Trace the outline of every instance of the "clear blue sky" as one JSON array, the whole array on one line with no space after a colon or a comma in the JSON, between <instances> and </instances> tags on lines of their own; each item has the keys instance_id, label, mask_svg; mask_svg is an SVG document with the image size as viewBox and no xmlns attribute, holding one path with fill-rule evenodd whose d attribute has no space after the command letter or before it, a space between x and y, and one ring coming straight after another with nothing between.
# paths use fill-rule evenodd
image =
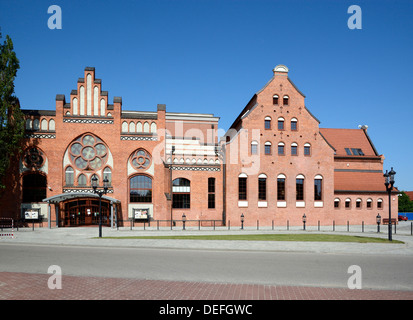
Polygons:
<instances>
[{"instance_id":1,"label":"clear blue sky","mask_svg":"<svg viewBox=\"0 0 413 320\"><path fill-rule=\"evenodd\" d=\"M96 67L96 77L102 78L103 90L109 91L109 102L116 96L122 96L124 110L155 111L157 103L165 103L169 112L205 112L221 117L220 128L226 130L249 100L272 77L272 69L278 64L286 64L290 69L289 76L306 96L306 105L321 122L320 127L343 128L356 128L361 124L367 124L369 133L379 153L385 155L384 169L393 166L396 172L396 185L403 190L413 190L413 148L412 143L413 109L413 0L380 1L336 0L321 1L295 0L273 1L255 0L216 0L78 1L1 0L0 5L0 24L3 36L11 35L21 67L16 82L16 93L24 109L55 109L55 94L65 94L67 98L86 66ZM62 30L50 30L47 25L49 5L59 5L62 10ZM362 30L350 30L347 25L349 17L348 6L358 4L362 10Z\"/></svg>"}]
</instances>

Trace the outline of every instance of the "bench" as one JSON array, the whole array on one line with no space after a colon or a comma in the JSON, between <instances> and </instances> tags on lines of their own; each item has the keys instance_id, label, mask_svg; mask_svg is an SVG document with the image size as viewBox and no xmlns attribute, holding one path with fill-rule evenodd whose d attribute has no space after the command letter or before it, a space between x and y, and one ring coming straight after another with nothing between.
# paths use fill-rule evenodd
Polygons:
<instances>
[{"instance_id":1,"label":"bench","mask_svg":"<svg viewBox=\"0 0 413 320\"><path fill-rule=\"evenodd\" d=\"M384 218L382 219L383 225L387 224L388 226L389 220L388 218ZM391 221L391 222L393 225L397 224L397 222L396 218L392 218Z\"/></svg>"}]
</instances>

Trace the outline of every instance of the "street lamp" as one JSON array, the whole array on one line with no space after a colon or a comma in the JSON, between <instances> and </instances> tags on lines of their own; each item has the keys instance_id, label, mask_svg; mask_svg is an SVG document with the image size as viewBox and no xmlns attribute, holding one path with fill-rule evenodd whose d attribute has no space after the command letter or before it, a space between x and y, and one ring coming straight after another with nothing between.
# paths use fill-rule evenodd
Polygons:
<instances>
[{"instance_id":1,"label":"street lamp","mask_svg":"<svg viewBox=\"0 0 413 320\"><path fill-rule=\"evenodd\" d=\"M391 192L393 189L394 184L395 182L394 177L396 173L393 169L393 167L391 167L391 171L389 173L386 169L386 171L383 175L385 178L385 183L386 189L388 193L389 205L389 214L388 233L389 233L388 236L389 241L392 241L392 232L391 213Z\"/></svg>"},{"instance_id":2,"label":"street lamp","mask_svg":"<svg viewBox=\"0 0 413 320\"><path fill-rule=\"evenodd\" d=\"M182 217L183 225L183 230L185 230L186 215L183 213Z\"/></svg>"},{"instance_id":3,"label":"street lamp","mask_svg":"<svg viewBox=\"0 0 413 320\"><path fill-rule=\"evenodd\" d=\"M378 214L376 217L377 227L378 225L377 231L379 234L380 230L381 217L379 213Z\"/></svg>"},{"instance_id":4,"label":"street lamp","mask_svg":"<svg viewBox=\"0 0 413 320\"><path fill-rule=\"evenodd\" d=\"M306 216L304 212L304 215L302 217L303 225L303 229L306 230L306 227L305 226L307 217Z\"/></svg>"},{"instance_id":5,"label":"street lamp","mask_svg":"<svg viewBox=\"0 0 413 320\"><path fill-rule=\"evenodd\" d=\"M99 237L102 237L102 222L101 205L101 201L103 194L106 194L108 189L109 180L108 180L106 176L103 181L103 190L97 190L97 183L98 179L97 178L95 174L91 179L92 181L93 192L99 196Z\"/></svg>"},{"instance_id":6,"label":"street lamp","mask_svg":"<svg viewBox=\"0 0 413 320\"><path fill-rule=\"evenodd\" d=\"M244 220L244 215L242 212L241 217L241 230L245 229L243 228Z\"/></svg>"}]
</instances>

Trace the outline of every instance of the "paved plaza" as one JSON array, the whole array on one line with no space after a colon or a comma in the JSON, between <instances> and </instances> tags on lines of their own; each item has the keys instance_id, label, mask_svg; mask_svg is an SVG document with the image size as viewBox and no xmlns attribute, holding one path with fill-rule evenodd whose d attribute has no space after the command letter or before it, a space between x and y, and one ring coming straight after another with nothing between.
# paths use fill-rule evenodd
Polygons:
<instances>
[{"instance_id":1,"label":"paved plaza","mask_svg":"<svg viewBox=\"0 0 413 320\"><path fill-rule=\"evenodd\" d=\"M133 279L109 277L99 277L64 275L62 282L62 289L49 290L47 284L51 275L46 273L14 272L2 270L0 261L0 300L7 300L154 300L382 300L413 300L413 290L375 290L304 286L273 285L238 283L215 283L199 281L178 281L143 279ZM107 248L125 247L212 250L279 252L302 252L379 255L413 256L413 238L410 234L410 221L399 225L392 239L404 241L404 244L390 244L372 243L368 244L348 243L252 241L192 240L143 239L138 241L133 239L98 239L98 228L34 228L22 228L18 230L3 230L0 242L0 253L3 245L24 244L40 246L66 246L70 247L83 246ZM300 233L305 231L298 227L289 231L265 229L227 230L223 228L218 229L198 230L163 229L163 230L135 228L131 231L128 227L120 230L103 228L103 236L157 235L210 234L267 233ZM375 226L365 226L363 232L357 231L353 225L348 233L346 226L336 228L335 234L349 234L354 235L387 237L386 228L378 235ZM315 233L319 232L332 233L330 230L318 231L316 227L309 227L305 232ZM2 260L8 258L2 255Z\"/></svg>"}]
</instances>

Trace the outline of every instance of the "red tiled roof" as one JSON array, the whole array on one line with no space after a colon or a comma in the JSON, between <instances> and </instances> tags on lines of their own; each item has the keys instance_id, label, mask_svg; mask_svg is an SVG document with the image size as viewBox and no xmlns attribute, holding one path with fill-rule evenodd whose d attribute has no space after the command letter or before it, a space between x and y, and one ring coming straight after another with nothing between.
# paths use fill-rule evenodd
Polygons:
<instances>
[{"instance_id":1,"label":"red tiled roof","mask_svg":"<svg viewBox=\"0 0 413 320\"><path fill-rule=\"evenodd\" d=\"M346 172L334 172L334 189L344 191L386 191L386 188L384 184L385 180L382 173L378 172L352 172L348 171Z\"/></svg>"},{"instance_id":2,"label":"red tiled roof","mask_svg":"<svg viewBox=\"0 0 413 320\"><path fill-rule=\"evenodd\" d=\"M324 128L320 128L320 132L328 142L336 151L336 155L341 156L348 156L344 148L352 148L361 149L365 156L377 156L374 148L367 135L363 129L340 129Z\"/></svg>"},{"instance_id":3,"label":"red tiled roof","mask_svg":"<svg viewBox=\"0 0 413 320\"><path fill-rule=\"evenodd\" d=\"M411 201L413 201L413 191L405 191L406 195L407 194Z\"/></svg>"}]
</instances>

